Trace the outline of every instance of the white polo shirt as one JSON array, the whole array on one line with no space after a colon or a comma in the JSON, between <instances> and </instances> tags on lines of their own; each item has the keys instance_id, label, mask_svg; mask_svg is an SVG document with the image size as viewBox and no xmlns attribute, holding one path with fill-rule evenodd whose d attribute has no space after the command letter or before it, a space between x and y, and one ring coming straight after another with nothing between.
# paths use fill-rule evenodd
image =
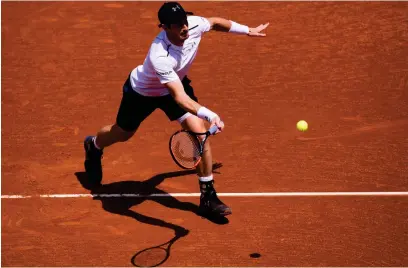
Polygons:
<instances>
[{"instance_id":1,"label":"white polo shirt","mask_svg":"<svg viewBox=\"0 0 408 268\"><path fill-rule=\"evenodd\" d=\"M131 86L138 93L145 96L161 96L168 95L169 91L164 84L175 80L182 79L186 76L197 53L198 47L203 33L210 31L210 23L206 18L197 16L188 16L189 37L185 41L182 46L177 46L171 43L168 39L164 30L160 32L153 42L143 64L132 70L130 77Z\"/></svg>"}]
</instances>

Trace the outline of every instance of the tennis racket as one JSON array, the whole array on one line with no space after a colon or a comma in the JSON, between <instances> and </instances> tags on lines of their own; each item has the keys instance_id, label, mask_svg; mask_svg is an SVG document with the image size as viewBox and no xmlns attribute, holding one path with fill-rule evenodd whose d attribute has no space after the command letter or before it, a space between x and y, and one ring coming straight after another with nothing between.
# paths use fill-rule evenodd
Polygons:
<instances>
[{"instance_id":1,"label":"tennis racket","mask_svg":"<svg viewBox=\"0 0 408 268\"><path fill-rule=\"evenodd\" d=\"M187 130L180 130L174 133L171 137L169 143L169 147L170 153L173 159L177 165L184 169L193 169L200 163L204 148L205 143L210 135L214 135L218 129L218 126L214 125L207 131L203 133L197 133ZM199 136L205 136L202 138Z\"/></svg>"}]
</instances>

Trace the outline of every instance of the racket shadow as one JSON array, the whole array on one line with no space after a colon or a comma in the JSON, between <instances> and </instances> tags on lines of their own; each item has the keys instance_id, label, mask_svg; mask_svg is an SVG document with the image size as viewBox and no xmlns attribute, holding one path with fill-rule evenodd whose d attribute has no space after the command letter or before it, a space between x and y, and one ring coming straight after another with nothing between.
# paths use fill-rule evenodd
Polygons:
<instances>
[{"instance_id":1,"label":"racket shadow","mask_svg":"<svg viewBox=\"0 0 408 268\"><path fill-rule=\"evenodd\" d=\"M196 204L189 202L183 202L171 196L166 192L157 187L166 179L194 174L196 174L196 170L182 170L184 171L169 172L156 175L144 181L123 181L106 184L94 183L90 180L85 172L76 172L75 175L80 183L85 189L90 190L91 194L95 195L94 200L101 200L103 209L111 213L120 215L130 217L140 222L151 225L170 229L174 231L174 238L161 245L140 251L133 256L131 261L134 266L153 267L161 265L169 258L171 245L179 239L187 235L189 231L183 227L166 221L141 214L131 209L131 208L140 204L147 200L152 200L168 208L191 212L216 224L226 224L230 221L225 217L216 217L209 215L201 215L199 208ZM149 265L143 262L140 266L137 258L148 252L167 244L169 246L165 250L165 256L153 264ZM218 174L217 170L223 165L216 162L213 166L213 172ZM148 197L153 194L163 194L169 196L163 197ZM145 197L134 197L122 196L123 194L141 195ZM107 196L112 194L121 196L109 197Z\"/></svg>"},{"instance_id":2,"label":"racket shadow","mask_svg":"<svg viewBox=\"0 0 408 268\"><path fill-rule=\"evenodd\" d=\"M131 262L134 266L141 267L155 267L159 266L167 261L170 256L171 250L172 245L178 240L182 237L177 235L166 242L159 245L147 248L142 250L138 252L131 258ZM156 251L160 251L156 255L159 257L151 257L154 256Z\"/></svg>"}]
</instances>

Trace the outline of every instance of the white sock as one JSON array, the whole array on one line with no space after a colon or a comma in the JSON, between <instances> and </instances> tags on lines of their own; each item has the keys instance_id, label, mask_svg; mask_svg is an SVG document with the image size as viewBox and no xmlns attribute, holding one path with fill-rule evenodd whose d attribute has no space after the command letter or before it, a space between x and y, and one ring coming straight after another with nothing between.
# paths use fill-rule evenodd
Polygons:
<instances>
[{"instance_id":1,"label":"white sock","mask_svg":"<svg viewBox=\"0 0 408 268\"><path fill-rule=\"evenodd\" d=\"M211 174L210 176L204 177L199 177L199 181L202 182L208 182L213 180L213 175Z\"/></svg>"},{"instance_id":2,"label":"white sock","mask_svg":"<svg viewBox=\"0 0 408 268\"><path fill-rule=\"evenodd\" d=\"M94 146L99 150L101 150L101 148L99 148L99 147L96 143L96 137L94 137L93 140Z\"/></svg>"}]
</instances>

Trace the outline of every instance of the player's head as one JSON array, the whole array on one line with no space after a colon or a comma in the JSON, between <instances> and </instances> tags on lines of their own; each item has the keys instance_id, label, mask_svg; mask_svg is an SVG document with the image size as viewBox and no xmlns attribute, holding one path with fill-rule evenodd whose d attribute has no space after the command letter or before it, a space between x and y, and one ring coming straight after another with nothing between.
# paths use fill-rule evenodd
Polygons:
<instances>
[{"instance_id":1,"label":"player's head","mask_svg":"<svg viewBox=\"0 0 408 268\"><path fill-rule=\"evenodd\" d=\"M159 27L163 28L166 32L169 38L182 43L189 37L188 30L188 26L187 15L192 15L192 12L186 12L181 5L177 2L165 2L161 7L158 12L158 18L160 22Z\"/></svg>"}]
</instances>

